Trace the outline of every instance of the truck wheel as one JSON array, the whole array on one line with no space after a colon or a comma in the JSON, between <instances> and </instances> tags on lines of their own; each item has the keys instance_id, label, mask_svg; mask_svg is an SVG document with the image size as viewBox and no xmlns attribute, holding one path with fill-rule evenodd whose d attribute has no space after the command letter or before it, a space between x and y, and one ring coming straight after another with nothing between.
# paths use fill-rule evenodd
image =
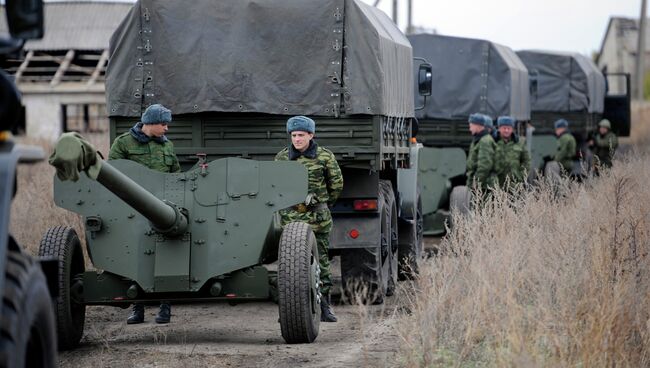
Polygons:
<instances>
[{"instance_id":1,"label":"truck wheel","mask_svg":"<svg viewBox=\"0 0 650 368\"><path fill-rule=\"evenodd\" d=\"M399 280L413 279L419 272L419 263L422 257L423 241L423 225L422 202L418 194L416 209L416 217L414 223L402 222L400 233L399 256Z\"/></svg>"},{"instance_id":2,"label":"truck wheel","mask_svg":"<svg viewBox=\"0 0 650 368\"><path fill-rule=\"evenodd\" d=\"M55 324L52 303L46 281L39 264L30 257L17 251L8 251L2 302L0 309L2 318L0 324L0 367L56 367L56 345Z\"/></svg>"},{"instance_id":3,"label":"truck wheel","mask_svg":"<svg viewBox=\"0 0 650 368\"><path fill-rule=\"evenodd\" d=\"M452 213L457 212L464 216L469 215L471 208L471 194L467 186L457 186L452 189L450 197L450 209Z\"/></svg>"},{"instance_id":4,"label":"truck wheel","mask_svg":"<svg viewBox=\"0 0 650 368\"><path fill-rule=\"evenodd\" d=\"M386 295L386 288L387 284L384 280L385 275L382 271L381 256L380 251L378 247L367 247L369 248L347 249L343 249L341 255L341 268L342 288L350 303L377 304L382 304Z\"/></svg>"},{"instance_id":5,"label":"truck wheel","mask_svg":"<svg viewBox=\"0 0 650 368\"><path fill-rule=\"evenodd\" d=\"M384 272L385 276L385 282L386 296L392 296L397 288L398 266L398 222L397 209L395 197L390 181L380 181L380 188L383 194L384 202L384 207L382 213L382 249L385 247L387 251L386 258L382 260L388 267L388 272Z\"/></svg>"},{"instance_id":6,"label":"truck wheel","mask_svg":"<svg viewBox=\"0 0 650 368\"><path fill-rule=\"evenodd\" d=\"M57 299L56 307L58 344L59 350L67 350L75 348L78 344L83 334L86 307L83 303L83 288L82 279L85 268L84 260L80 241L74 229L66 226L59 226L48 229L42 239L39 248L39 256L46 258L53 258L59 260L58 281L59 295Z\"/></svg>"},{"instance_id":7,"label":"truck wheel","mask_svg":"<svg viewBox=\"0 0 650 368\"><path fill-rule=\"evenodd\" d=\"M561 177L561 168L558 162L554 161L550 161L546 163L544 170L544 175L550 183L554 186L560 183Z\"/></svg>"},{"instance_id":8,"label":"truck wheel","mask_svg":"<svg viewBox=\"0 0 650 368\"><path fill-rule=\"evenodd\" d=\"M320 306L321 295L319 290L320 282L320 269L316 238L309 225L302 222L292 222L285 226L279 242L278 289L279 318L281 327L281 333L285 341L290 344L301 343L311 343L317 338L319 331L321 311Z\"/></svg>"}]
</instances>

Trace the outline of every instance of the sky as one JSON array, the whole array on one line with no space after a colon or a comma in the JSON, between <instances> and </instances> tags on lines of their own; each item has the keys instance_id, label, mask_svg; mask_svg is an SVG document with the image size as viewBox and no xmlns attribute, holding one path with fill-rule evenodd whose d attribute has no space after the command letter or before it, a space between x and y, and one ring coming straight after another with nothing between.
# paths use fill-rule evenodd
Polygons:
<instances>
[{"instance_id":1,"label":"sky","mask_svg":"<svg viewBox=\"0 0 650 368\"><path fill-rule=\"evenodd\" d=\"M435 28L439 34L464 37L485 39L511 47L515 50L526 49L540 49L579 52L589 56L592 51L598 51L611 16L639 17L642 0L544 0L540 1L524 0L413 0L413 25L430 28ZM406 27L406 0L398 0L400 14L399 26L403 31ZM380 0L378 7L391 17L393 0ZM361 0L369 4L374 4L375 0Z\"/></svg>"}]
</instances>

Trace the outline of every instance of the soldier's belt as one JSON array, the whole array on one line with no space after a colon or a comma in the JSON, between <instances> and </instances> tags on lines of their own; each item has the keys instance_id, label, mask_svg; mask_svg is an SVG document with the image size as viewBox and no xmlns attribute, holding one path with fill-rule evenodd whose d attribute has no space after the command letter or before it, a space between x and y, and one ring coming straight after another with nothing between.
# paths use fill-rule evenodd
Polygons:
<instances>
[{"instance_id":1,"label":"soldier's belt","mask_svg":"<svg viewBox=\"0 0 650 368\"><path fill-rule=\"evenodd\" d=\"M308 206L302 203L297 205L296 205L292 208L296 211L300 213L320 211L323 210L328 209L328 207L326 203L318 203L314 205Z\"/></svg>"}]
</instances>

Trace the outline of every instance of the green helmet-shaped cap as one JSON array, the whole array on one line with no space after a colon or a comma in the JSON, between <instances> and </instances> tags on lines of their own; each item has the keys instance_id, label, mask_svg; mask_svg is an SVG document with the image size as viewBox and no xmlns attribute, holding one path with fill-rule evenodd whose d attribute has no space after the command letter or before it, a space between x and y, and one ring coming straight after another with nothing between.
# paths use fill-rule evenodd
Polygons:
<instances>
[{"instance_id":1,"label":"green helmet-shaped cap","mask_svg":"<svg viewBox=\"0 0 650 368\"><path fill-rule=\"evenodd\" d=\"M604 119L600 121L598 125L600 127L606 128L611 130L611 123L608 119Z\"/></svg>"}]
</instances>

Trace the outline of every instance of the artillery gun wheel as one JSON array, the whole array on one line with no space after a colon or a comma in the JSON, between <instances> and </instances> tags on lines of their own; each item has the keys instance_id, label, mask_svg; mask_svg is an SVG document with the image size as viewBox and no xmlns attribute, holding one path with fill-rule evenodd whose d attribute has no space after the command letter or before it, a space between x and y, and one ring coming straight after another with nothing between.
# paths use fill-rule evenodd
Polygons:
<instances>
[{"instance_id":1,"label":"artillery gun wheel","mask_svg":"<svg viewBox=\"0 0 650 368\"><path fill-rule=\"evenodd\" d=\"M422 201L418 193L416 208L416 214L415 223L404 223L403 226L404 233L400 232L400 234L404 234L400 243L399 252L399 280L413 279L419 272L419 265L423 252L423 224Z\"/></svg>"},{"instance_id":2,"label":"artillery gun wheel","mask_svg":"<svg viewBox=\"0 0 650 368\"><path fill-rule=\"evenodd\" d=\"M547 179L554 187L560 184L561 178L561 168L558 162L554 161L550 161L545 164L544 170L544 175Z\"/></svg>"},{"instance_id":3,"label":"artillery gun wheel","mask_svg":"<svg viewBox=\"0 0 650 368\"><path fill-rule=\"evenodd\" d=\"M452 213L456 212L463 216L469 215L471 208L471 192L467 186L457 186L452 189L450 197L450 209Z\"/></svg>"},{"instance_id":4,"label":"artillery gun wheel","mask_svg":"<svg viewBox=\"0 0 650 368\"><path fill-rule=\"evenodd\" d=\"M85 305L77 299L83 296L83 286L80 279L85 270L84 260L80 241L74 229L66 226L58 226L49 229L42 238L39 249L39 256L46 258L55 258L59 260L58 281L59 295L57 299L56 311L57 317L57 333L59 350L68 350L77 346L83 334L85 315Z\"/></svg>"},{"instance_id":5,"label":"artillery gun wheel","mask_svg":"<svg viewBox=\"0 0 650 368\"><path fill-rule=\"evenodd\" d=\"M388 267L387 277L384 278L386 285L386 296L392 296L397 288L398 270L398 224L397 207L394 193L390 181L380 181L380 188L384 195L385 206L382 212L382 248L387 250L385 256L389 258L385 262ZM384 256L384 250L381 255Z\"/></svg>"},{"instance_id":6,"label":"artillery gun wheel","mask_svg":"<svg viewBox=\"0 0 650 368\"><path fill-rule=\"evenodd\" d=\"M7 251L7 258L4 287L0 309L0 314L2 318L0 322L0 367L56 367L56 342L54 317L52 313L52 303L45 278L38 263L28 256L17 251Z\"/></svg>"},{"instance_id":7,"label":"artillery gun wheel","mask_svg":"<svg viewBox=\"0 0 650 368\"><path fill-rule=\"evenodd\" d=\"M311 343L318 337L321 311L320 306L321 295L319 290L320 280L320 269L316 238L309 225L301 222L291 222L284 227L279 244L278 291L279 317L282 335L285 341L290 344L301 343Z\"/></svg>"}]
</instances>

